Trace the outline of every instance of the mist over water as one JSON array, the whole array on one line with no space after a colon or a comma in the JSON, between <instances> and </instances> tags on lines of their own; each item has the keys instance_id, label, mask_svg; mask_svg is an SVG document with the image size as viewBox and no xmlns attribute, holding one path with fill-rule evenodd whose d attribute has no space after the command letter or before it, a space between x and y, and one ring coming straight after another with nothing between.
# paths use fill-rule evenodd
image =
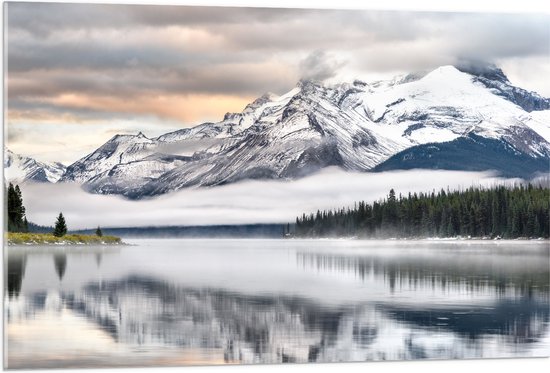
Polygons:
<instances>
[{"instance_id":1,"label":"mist over water","mask_svg":"<svg viewBox=\"0 0 550 373\"><path fill-rule=\"evenodd\" d=\"M85 192L77 184L22 184L23 196L29 221L42 225L51 226L60 210L64 213L70 229L94 228L98 225L105 227L164 226L275 223L293 222L297 216L319 210L353 206L355 202L363 200L370 202L387 196L389 189L394 188L396 193L425 192L442 189L463 189L472 186L490 186L501 183L514 183L517 179L502 179L489 172L438 171L428 170L397 171L378 173L353 173L334 168L328 168L314 175L293 181L275 180L255 180L214 187L190 188L149 199L133 201L112 195L96 195Z\"/></svg>"},{"instance_id":2,"label":"mist over water","mask_svg":"<svg viewBox=\"0 0 550 373\"><path fill-rule=\"evenodd\" d=\"M323 240L168 240L132 240L136 247L78 249L9 247L5 297L8 366L12 368L179 365L184 364L310 362L456 358L547 356L550 348L550 298L547 242L410 242Z\"/></svg>"}]
</instances>

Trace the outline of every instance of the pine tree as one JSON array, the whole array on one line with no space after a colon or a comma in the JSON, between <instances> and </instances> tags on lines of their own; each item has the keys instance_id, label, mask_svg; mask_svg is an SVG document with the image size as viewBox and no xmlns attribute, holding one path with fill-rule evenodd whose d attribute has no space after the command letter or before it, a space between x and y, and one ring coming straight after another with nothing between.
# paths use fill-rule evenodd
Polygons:
<instances>
[{"instance_id":1,"label":"pine tree","mask_svg":"<svg viewBox=\"0 0 550 373\"><path fill-rule=\"evenodd\" d=\"M102 237L103 235L103 234L99 226L98 226L95 233L97 235L95 236Z\"/></svg>"},{"instance_id":2,"label":"pine tree","mask_svg":"<svg viewBox=\"0 0 550 373\"><path fill-rule=\"evenodd\" d=\"M542 185L534 186L519 185L509 188L502 186L490 189L472 187L467 190L413 194L397 199L392 189L386 199L367 204L363 201L356 204L353 209L347 208L325 211L318 211L314 214L297 217L293 235L300 237L354 236L367 237L383 237L384 233L402 237L413 237L421 235L438 235L442 237L452 237L458 235L481 237L488 235L511 238L522 237L550 237L550 189Z\"/></svg>"},{"instance_id":3,"label":"pine tree","mask_svg":"<svg viewBox=\"0 0 550 373\"><path fill-rule=\"evenodd\" d=\"M65 235L67 232L67 226L64 217L62 213L60 213L56 221L55 227L54 228L53 235L57 237L61 237Z\"/></svg>"},{"instance_id":4,"label":"pine tree","mask_svg":"<svg viewBox=\"0 0 550 373\"><path fill-rule=\"evenodd\" d=\"M26 219L25 214L25 208L23 205L22 193L18 185L14 186L11 182L8 187L7 194L7 205L8 231L13 232L24 232L28 231L28 224L25 224Z\"/></svg>"}]
</instances>

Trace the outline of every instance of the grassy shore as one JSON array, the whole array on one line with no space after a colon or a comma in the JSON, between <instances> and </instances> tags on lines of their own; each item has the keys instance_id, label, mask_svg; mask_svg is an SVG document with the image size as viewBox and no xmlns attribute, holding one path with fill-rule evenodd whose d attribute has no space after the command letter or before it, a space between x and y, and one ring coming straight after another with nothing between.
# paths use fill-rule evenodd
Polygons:
<instances>
[{"instance_id":1,"label":"grassy shore","mask_svg":"<svg viewBox=\"0 0 550 373\"><path fill-rule=\"evenodd\" d=\"M50 244L55 245L114 245L123 243L119 237L113 236L103 236L79 234L68 234L61 237L57 237L50 233L22 233L8 232L7 237L8 245L46 245Z\"/></svg>"}]
</instances>

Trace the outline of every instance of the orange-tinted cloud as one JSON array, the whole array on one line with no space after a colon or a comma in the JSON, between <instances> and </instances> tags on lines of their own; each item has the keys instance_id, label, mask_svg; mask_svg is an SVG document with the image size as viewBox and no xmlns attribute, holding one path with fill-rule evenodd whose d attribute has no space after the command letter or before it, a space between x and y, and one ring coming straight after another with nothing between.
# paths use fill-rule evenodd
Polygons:
<instances>
[{"instance_id":1,"label":"orange-tinted cloud","mask_svg":"<svg viewBox=\"0 0 550 373\"><path fill-rule=\"evenodd\" d=\"M59 112L59 113L47 110L35 109L22 110L12 109L8 109L6 113L7 124L24 122L45 123L51 124L52 123L60 124L75 123L80 123L88 120L73 113L65 112Z\"/></svg>"},{"instance_id":2,"label":"orange-tinted cloud","mask_svg":"<svg viewBox=\"0 0 550 373\"><path fill-rule=\"evenodd\" d=\"M194 123L198 120L210 120L217 121L221 120L226 112L240 112L246 105L252 101L254 97L246 97L231 95L219 95L195 94L181 95L175 94L143 95L131 97L109 96L96 96L77 93L71 93L40 99L43 102L66 108L92 110L115 113L125 113L141 115L154 115L162 118L175 119L185 123Z\"/></svg>"}]
</instances>

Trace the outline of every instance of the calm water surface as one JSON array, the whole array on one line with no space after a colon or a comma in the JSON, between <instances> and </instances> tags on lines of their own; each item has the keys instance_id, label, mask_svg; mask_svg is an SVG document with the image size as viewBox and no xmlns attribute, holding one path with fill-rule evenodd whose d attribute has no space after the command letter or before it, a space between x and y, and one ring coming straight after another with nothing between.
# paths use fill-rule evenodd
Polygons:
<instances>
[{"instance_id":1,"label":"calm water surface","mask_svg":"<svg viewBox=\"0 0 550 373\"><path fill-rule=\"evenodd\" d=\"M246 363L309 362L537 356L548 356L550 352L549 242L411 242L320 240L166 240L131 240L135 246L82 248L40 247L9 247L6 251L5 311L6 365L11 368L126 366Z\"/></svg>"}]
</instances>

